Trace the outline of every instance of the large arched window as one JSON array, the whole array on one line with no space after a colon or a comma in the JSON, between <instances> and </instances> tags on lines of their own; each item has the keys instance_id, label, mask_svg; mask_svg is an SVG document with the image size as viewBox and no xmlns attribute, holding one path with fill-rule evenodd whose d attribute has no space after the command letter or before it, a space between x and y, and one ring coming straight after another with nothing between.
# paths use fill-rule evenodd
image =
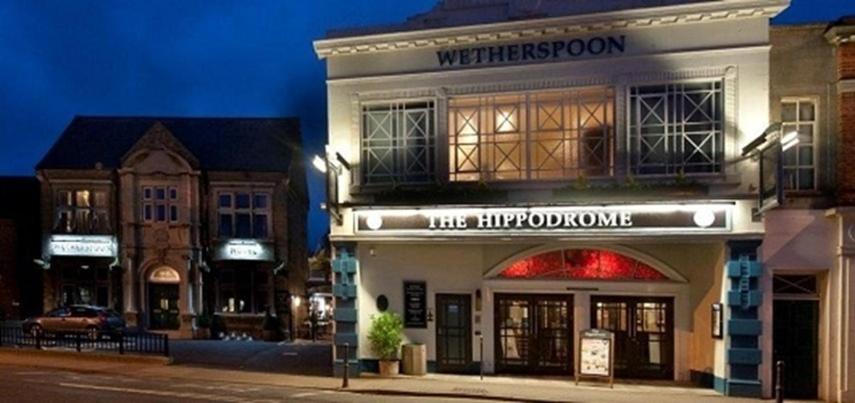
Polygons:
<instances>
[{"instance_id":1,"label":"large arched window","mask_svg":"<svg viewBox=\"0 0 855 403\"><path fill-rule=\"evenodd\" d=\"M580 280L633 280L656 281L669 280L666 276L652 267L635 259L608 250L580 249L568 249L544 253L527 258L514 263L500 273L498 278L515 279L557 279Z\"/></svg>"}]
</instances>

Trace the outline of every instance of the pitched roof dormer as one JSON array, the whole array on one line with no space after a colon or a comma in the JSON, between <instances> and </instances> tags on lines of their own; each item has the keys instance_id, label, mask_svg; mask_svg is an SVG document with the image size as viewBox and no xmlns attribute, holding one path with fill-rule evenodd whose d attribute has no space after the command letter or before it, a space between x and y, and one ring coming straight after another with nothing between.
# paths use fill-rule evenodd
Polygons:
<instances>
[{"instance_id":1,"label":"pitched roof dormer","mask_svg":"<svg viewBox=\"0 0 855 403\"><path fill-rule=\"evenodd\" d=\"M199 161L173 134L161 121L155 121L151 126L125 154L121 159L123 168L133 168L148 173L173 171L177 168L179 170L199 170Z\"/></svg>"}]
</instances>

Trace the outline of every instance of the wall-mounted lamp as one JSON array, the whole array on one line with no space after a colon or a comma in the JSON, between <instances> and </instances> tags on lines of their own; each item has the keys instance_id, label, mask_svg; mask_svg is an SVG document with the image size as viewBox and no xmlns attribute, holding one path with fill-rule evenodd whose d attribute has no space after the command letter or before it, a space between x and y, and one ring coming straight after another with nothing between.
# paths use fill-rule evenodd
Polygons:
<instances>
[{"instance_id":1,"label":"wall-mounted lamp","mask_svg":"<svg viewBox=\"0 0 855 403\"><path fill-rule=\"evenodd\" d=\"M319 155L315 155L312 161L313 167L326 176L326 185L327 195L323 210L327 211L335 220L337 224L341 225L343 219L338 208L338 184L339 180L338 176L342 174L344 170L351 171L351 166L345 158L338 152L334 152L335 160L330 160L331 153L328 145L323 156Z\"/></svg>"},{"instance_id":2,"label":"wall-mounted lamp","mask_svg":"<svg viewBox=\"0 0 855 403\"><path fill-rule=\"evenodd\" d=\"M428 322L433 322L434 318L433 312L432 308L428 308L427 316L426 318Z\"/></svg>"},{"instance_id":3,"label":"wall-mounted lamp","mask_svg":"<svg viewBox=\"0 0 855 403\"><path fill-rule=\"evenodd\" d=\"M326 174L327 172L327 164L326 160L319 155L315 155L312 162L315 169L322 173Z\"/></svg>"}]
</instances>

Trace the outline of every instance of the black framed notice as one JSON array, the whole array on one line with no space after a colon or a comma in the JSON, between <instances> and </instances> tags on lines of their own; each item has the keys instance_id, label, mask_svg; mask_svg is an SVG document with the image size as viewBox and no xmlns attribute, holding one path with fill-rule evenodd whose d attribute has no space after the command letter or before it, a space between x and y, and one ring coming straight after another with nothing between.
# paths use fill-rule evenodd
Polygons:
<instances>
[{"instance_id":1,"label":"black framed notice","mask_svg":"<svg viewBox=\"0 0 855 403\"><path fill-rule=\"evenodd\" d=\"M404 324L405 328L427 328L427 304L426 281L404 281L403 285L404 289Z\"/></svg>"}]
</instances>

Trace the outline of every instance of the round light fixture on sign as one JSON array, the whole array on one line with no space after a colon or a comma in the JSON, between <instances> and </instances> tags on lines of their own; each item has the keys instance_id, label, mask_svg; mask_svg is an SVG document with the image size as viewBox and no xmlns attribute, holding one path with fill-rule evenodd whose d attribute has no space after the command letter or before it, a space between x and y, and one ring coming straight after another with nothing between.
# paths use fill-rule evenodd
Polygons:
<instances>
[{"instance_id":1,"label":"round light fixture on sign","mask_svg":"<svg viewBox=\"0 0 855 403\"><path fill-rule=\"evenodd\" d=\"M716 218L714 212L708 209L702 209L694 213L693 219L695 224L701 228L705 228L709 227L714 223Z\"/></svg>"},{"instance_id":2,"label":"round light fixture on sign","mask_svg":"<svg viewBox=\"0 0 855 403\"><path fill-rule=\"evenodd\" d=\"M373 215L369 215L366 219L366 224L369 229L374 230L378 230L382 227L383 223L383 220L381 216L376 214L371 214Z\"/></svg>"}]
</instances>

